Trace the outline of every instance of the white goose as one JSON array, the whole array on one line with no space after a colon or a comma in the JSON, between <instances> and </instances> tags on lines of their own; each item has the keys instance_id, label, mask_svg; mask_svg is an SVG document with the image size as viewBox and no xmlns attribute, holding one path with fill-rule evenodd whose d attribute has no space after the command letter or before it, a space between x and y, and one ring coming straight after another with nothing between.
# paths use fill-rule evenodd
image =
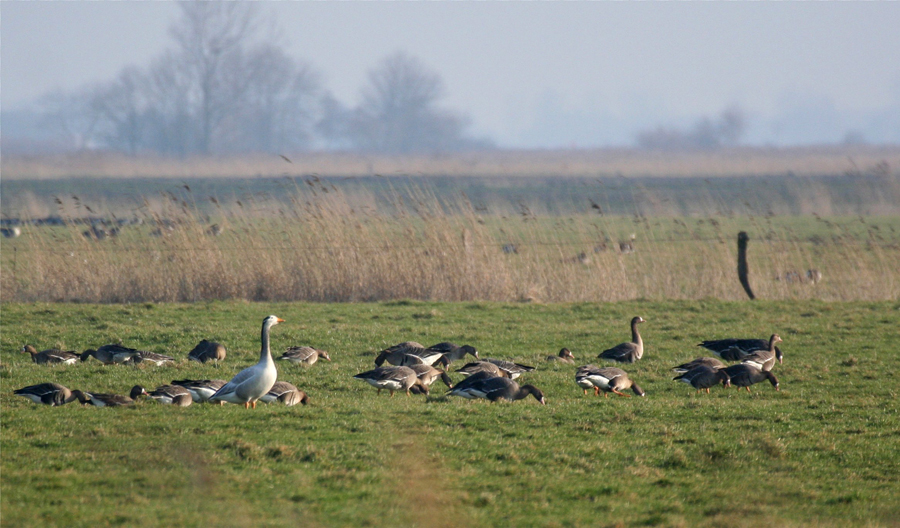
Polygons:
<instances>
[{"instance_id":1,"label":"white goose","mask_svg":"<svg viewBox=\"0 0 900 528\"><path fill-rule=\"evenodd\" d=\"M276 367L270 351L269 338L269 331L272 326L285 321L274 315L270 315L263 320L261 335L261 344L260 359L258 363L241 371L209 398L210 403L219 401L239 404L243 404L245 408L251 407L256 408L256 402L272 388L277 379Z\"/></svg>"}]
</instances>

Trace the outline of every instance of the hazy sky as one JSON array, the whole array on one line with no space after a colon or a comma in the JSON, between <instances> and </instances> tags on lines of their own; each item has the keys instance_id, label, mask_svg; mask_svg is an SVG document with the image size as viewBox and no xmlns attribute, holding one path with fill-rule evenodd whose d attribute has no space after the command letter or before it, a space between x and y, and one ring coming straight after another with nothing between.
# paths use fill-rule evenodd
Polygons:
<instances>
[{"instance_id":1,"label":"hazy sky","mask_svg":"<svg viewBox=\"0 0 900 528\"><path fill-rule=\"evenodd\" d=\"M688 2L283 2L261 2L261 11L276 20L288 53L311 64L322 76L326 88L347 105L353 105L370 69L388 54L401 50L417 57L443 77L447 94L442 105L471 117L475 134L490 136L505 146L586 146L629 143L638 130L657 125L686 126L702 116L714 116L731 104L738 104L750 118L749 142L835 141L851 130L875 141L900 141L900 2ZM0 94L3 110L15 109L53 88L71 89L87 83L111 79L126 65L144 66L170 44L167 28L180 12L172 2L24 2L5 0L0 3Z\"/></svg>"}]
</instances>

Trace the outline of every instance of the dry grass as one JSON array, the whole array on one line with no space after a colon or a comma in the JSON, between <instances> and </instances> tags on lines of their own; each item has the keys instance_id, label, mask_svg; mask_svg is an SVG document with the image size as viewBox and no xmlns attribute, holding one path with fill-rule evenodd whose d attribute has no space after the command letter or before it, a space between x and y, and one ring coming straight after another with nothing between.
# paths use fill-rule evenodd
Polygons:
<instances>
[{"instance_id":1,"label":"dry grass","mask_svg":"<svg viewBox=\"0 0 900 528\"><path fill-rule=\"evenodd\" d=\"M124 227L118 237L96 241L81 235L87 226L46 227L26 226L23 237L3 243L1 280L3 300L103 302L194 301L213 299L338 302L408 299L452 301L479 300L539 302L612 301L635 299L741 299L745 296L736 278L736 233L742 229L750 232L750 281L758 297L765 299L882 300L900 297L900 222L896 215L883 218L821 218L715 215L683 219L641 214L630 217L577 214L551 217L534 214L524 205L515 217L477 212L465 198L439 200L428 188L414 187L395 193L387 203L356 193L351 196L338 190L304 186L295 188L290 196L266 197L201 210L187 191L141 209L144 225ZM817 284L807 279L806 270L819 270L823 277ZM213 222L223 229L219 237L209 234ZM633 233L635 251L622 250ZM84 207L62 202L61 210ZM710 198L708 210L717 210L716 200Z\"/></svg>"}]
</instances>

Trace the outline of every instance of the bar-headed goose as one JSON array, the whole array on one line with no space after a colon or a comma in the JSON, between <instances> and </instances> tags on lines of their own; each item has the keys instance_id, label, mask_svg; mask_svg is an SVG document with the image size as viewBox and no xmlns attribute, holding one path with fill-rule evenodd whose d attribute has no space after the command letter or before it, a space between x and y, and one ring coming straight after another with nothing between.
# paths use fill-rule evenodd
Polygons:
<instances>
[{"instance_id":1,"label":"bar-headed goose","mask_svg":"<svg viewBox=\"0 0 900 528\"><path fill-rule=\"evenodd\" d=\"M771 347L771 336L770 340L758 339L738 339L732 338L720 340L708 340L697 344L713 352L724 360L729 361L740 361L745 357L759 350L769 350ZM783 354L779 347L775 347L775 356L780 363L783 362Z\"/></svg>"},{"instance_id":2,"label":"bar-headed goose","mask_svg":"<svg viewBox=\"0 0 900 528\"><path fill-rule=\"evenodd\" d=\"M56 383L49 382L28 386L15 390L14 394L28 398L35 403L44 404L52 406L60 406L77 399L77 395L64 386Z\"/></svg>"},{"instance_id":3,"label":"bar-headed goose","mask_svg":"<svg viewBox=\"0 0 900 528\"><path fill-rule=\"evenodd\" d=\"M448 394L469 399L486 399L493 402L501 400L516 401L531 395L542 404L547 404L543 393L532 385L519 386L516 382L506 378L493 377L493 378L481 379L463 386L457 385Z\"/></svg>"},{"instance_id":4,"label":"bar-headed goose","mask_svg":"<svg viewBox=\"0 0 900 528\"><path fill-rule=\"evenodd\" d=\"M266 403L270 403L278 401L288 406L292 406L299 403L304 405L308 404L309 398L307 394L290 383L282 381L277 381L270 390L259 399Z\"/></svg>"},{"instance_id":5,"label":"bar-headed goose","mask_svg":"<svg viewBox=\"0 0 900 528\"><path fill-rule=\"evenodd\" d=\"M623 343L602 352L598 355L598 358L610 360L623 363L633 363L641 359L644 351L643 342L637 328L638 324L645 322L643 318L638 316L633 318L630 323L632 334L632 341Z\"/></svg>"},{"instance_id":6,"label":"bar-headed goose","mask_svg":"<svg viewBox=\"0 0 900 528\"><path fill-rule=\"evenodd\" d=\"M270 351L269 334L271 327L285 321L274 315L270 315L263 320L261 334L261 349L258 363L241 371L209 398L210 402L222 401L230 403L243 404L245 408L256 407L256 402L271 389L277 379L277 371Z\"/></svg>"},{"instance_id":7,"label":"bar-headed goose","mask_svg":"<svg viewBox=\"0 0 900 528\"><path fill-rule=\"evenodd\" d=\"M595 395L599 395L600 390L604 392L604 396L608 398L608 393L612 392L620 396L630 396L621 392L629 388L638 396L645 397L645 392L637 384L632 381L624 370L614 367L609 367L599 368L593 365L586 365L577 369L575 377L576 384L583 388L586 395L588 388L593 387Z\"/></svg>"},{"instance_id":8,"label":"bar-headed goose","mask_svg":"<svg viewBox=\"0 0 900 528\"><path fill-rule=\"evenodd\" d=\"M409 397L411 387L417 386L419 390L417 392L428 394L429 392L428 388L417 376L415 371L408 367L402 366L392 366L390 367L377 367L376 369L355 375L354 378L363 380L378 389L378 394L384 389L389 390L391 396L397 391L405 391Z\"/></svg>"},{"instance_id":9,"label":"bar-headed goose","mask_svg":"<svg viewBox=\"0 0 900 528\"><path fill-rule=\"evenodd\" d=\"M749 386L763 381L768 380L777 392L779 389L779 382L775 376L771 371L764 371L750 364L744 363L729 366L723 370L730 378L732 384L738 387L746 387L748 392L752 392Z\"/></svg>"},{"instance_id":10,"label":"bar-headed goose","mask_svg":"<svg viewBox=\"0 0 900 528\"><path fill-rule=\"evenodd\" d=\"M686 383L697 389L698 394L704 388L708 394L711 388L720 382L726 387L730 386L730 378L725 369L715 369L709 366L701 365L672 379L674 380Z\"/></svg>"},{"instance_id":11,"label":"bar-headed goose","mask_svg":"<svg viewBox=\"0 0 900 528\"><path fill-rule=\"evenodd\" d=\"M674 367L672 370L679 373L685 373L699 366L706 366L715 369L720 369L725 368L725 364L717 358L707 357L698 357L691 361Z\"/></svg>"},{"instance_id":12,"label":"bar-headed goose","mask_svg":"<svg viewBox=\"0 0 900 528\"><path fill-rule=\"evenodd\" d=\"M228 382L224 380L186 380L173 380L170 384L182 386L188 390L194 402L201 403L208 401L211 396ZM223 404L224 402L219 402Z\"/></svg>"},{"instance_id":13,"label":"bar-headed goose","mask_svg":"<svg viewBox=\"0 0 900 528\"><path fill-rule=\"evenodd\" d=\"M30 345L26 345L21 349L21 353L29 353L33 362L37 364L75 364L79 359L79 355L73 351L64 351L56 349L50 349L38 352L34 346Z\"/></svg>"},{"instance_id":14,"label":"bar-headed goose","mask_svg":"<svg viewBox=\"0 0 900 528\"><path fill-rule=\"evenodd\" d=\"M225 347L219 343L210 341L203 339L189 352L188 357L189 361L196 361L201 363L205 363L209 361L213 361L217 364L226 358L227 353Z\"/></svg>"},{"instance_id":15,"label":"bar-headed goose","mask_svg":"<svg viewBox=\"0 0 900 528\"><path fill-rule=\"evenodd\" d=\"M286 360L298 364L313 365L321 358L331 362L330 354L326 351L307 346L301 346L299 347L291 347L277 359L282 360Z\"/></svg>"},{"instance_id":16,"label":"bar-headed goose","mask_svg":"<svg viewBox=\"0 0 900 528\"><path fill-rule=\"evenodd\" d=\"M546 361L551 362L560 362L568 364L574 364L575 358L572 352L567 348L562 348L557 355L551 355L546 357Z\"/></svg>"}]
</instances>

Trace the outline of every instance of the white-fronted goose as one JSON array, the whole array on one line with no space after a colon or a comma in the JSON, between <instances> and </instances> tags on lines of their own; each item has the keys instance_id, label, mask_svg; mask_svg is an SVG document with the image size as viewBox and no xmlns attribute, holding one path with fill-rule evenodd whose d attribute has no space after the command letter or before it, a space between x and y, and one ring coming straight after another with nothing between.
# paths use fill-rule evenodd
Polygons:
<instances>
[{"instance_id":1,"label":"white-fronted goose","mask_svg":"<svg viewBox=\"0 0 900 528\"><path fill-rule=\"evenodd\" d=\"M90 404L97 407L109 407L129 405L133 404L135 399L139 396L144 393L143 389L138 386L134 386L131 391L130 396L126 396L115 394L99 393L95 393L83 391L72 391L83 405Z\"/></svg>"},{"instance_id":2,"label":"white-fronted goose","mask_svg":"<svg viewBox=\"0 0 900 528\"><path fill-rule=\"evenodd\" d=\"M781 342L781 337L774 333L770 338L768 349L764 350L758 350L748 355L743 357L742 362L758 368L763 371L771 371L774 366L778 355L777 350L776 343Z\"/></svg>"},{"instance_id":3,"label":"white-fronted goose","mask_svg":"<svg viewBox=\"0 0 900 528\"><path fill-rule=\"evenodd\" d=\"M141 351L116 344L110 344L101 346L95 350L91 349L85 350L80 357L81 361L86 361L89 357L93 357L98 360L107 365L116 364L120 364L131 361L134 356L138 355Z\"/></svg>"},{"instance_id":4,"label":"white-fronted goose","mask_svg":"<svg viewBox=\"0 0 900 528\"><path fill-rule=\"evenodd\" d=\"M416 364L421 364L432 365L438 362L443 362L443 353L435 350L431 350L427 349L417 342L410 342L397 344L379 352L375 360L376 366L381 366L386 360L390 365L401 366L410 366Z\"/></svg>"},{"instance_id":5,"label":"white-fronted goose","mask_svg":"<svg viewBox=\"0 0 900 528\"><path fill-rule=\"evenodd\" d=\"M186 380L173 380L171 384L182 386L188 390L194 402L201 403L208 401L211 396L228 382L224 380ZM224 402L219 402L223 404Z\"/></svg>"},{"instance_id":6,"label":"white-fronted goose","mask_svg":"<svg viewBox=\"0 0 900 528\"><path fill-rule=\"evenodd\" d=\"M487 361L470 362L461 368L454 371L468 377L483 372L488 374L492 377L509 377L508 371L502 370L497 364Z\"/></svg>"},{"instance_id":7,"label":"white-fronted goose","mask_svg":"<svg viewBox=\"0 0 900 528\"><path fill-rule=\"evenodd\" d=\"M77 395L64 386L56 383L49 382L28 386L15 390L14 394L28 398L35 403L44 404L52 406L60 406L77 399Z\"/></svg>"},{"instance_id":8,"label":"white-fronted goose","mask_svg":"<svg viewBox=\"0 0 900 528\"><path fill-rule=\"evenodd\" d=\"M79 355L73 351L64 351L56 349L50 349L39 352L31 345L26 345L21 349L21 353L29 353L33 362L37 364L75 364L79 359Z\"/></svg>"},{"instance_id":9,"label":"white-fronted goose","mask_svg":"<svg viewBox=\"0 0 900 528\"><path fill-rule=\"evenodd\" d=\"M298 347L291 347L277 359L282 360L286 360L297 364L314 365L320 357L328 361L332 361L329 355L326 351L307 346L302 346Z\"/></svg>"},{"instance_id":10,"label":"white-fronted goose","mask_svg":"<svg viewBox=\"0 0 900 528\"><path fill-rule=\"evenodd\" d=\"M140 386L136 386L136 388L141 390L140 394L147 396L160 403L165 404L171 404L175 403L175 398L180 395L185 395L192 399L192 395L188 389L180 385L171 384L169 385L163 385L150 392L148 392ZM132 392L135 392L134 388Z\"/></svg>"},{"instance_id":11,"label":"white-fronted goose","mask_svg":"<svg viewBox=\"0 0 900 528\"><path fill-rule=\"evenodd\" d=\"M769 341L762 339L738 339L730 338L728 339L703 341L697 345L703 347L713 352L718 356L727 361L740 361L745 357L759 350L769 350L771 337ZM775 355L779 363L783 362L783 354L779 347L775 347Z\"/></svg>"},{"instance_id":12,"label":"white-fronted goose","mask_svg":"<svg viewBox=\"0 0 900 528\"><path fill-rule=\"evenodd\" d=\"M261 334L261 349L258 363L241 371L209 398L210 402L222 401L230 403L243 404L245 408L256 407L256 402L271 389L277 379L277 371L270 351L269 334L271 327L285 321L274 315L270 315L263 320Z\"/></svg>"},{"instance_id":13,"label":"white-fronted goose","mask_svg":"<svg viewBox=\"0 0 900 528\"><path fill-rule=\"evenodd\" d=\"M779 387L779 382L775 376L771 371L764 371L756 367L746 363L742 363L728 367L724 371L730 378L732 384L738 387L746 387L748 392L752 392L750 388L751 385L767 380L772 384L776 391L780 390Z\"/></svg>"},{"instance_id":14,"label":"white-fronted goose","mask_svg":"<svg viewBox=\"0 0 900 528\"><path fill-rule=\"evenodd\" d=\"M515 379L524 373L533 371L535 367L504 360L500 360L491 358L485 358L484 360L497 366L502 371L504 371L509 379Z\"/></svg>"},{"instance_id":15,"label":"white-fronted goose","mask_svg":"<svg viewBox=\"0 0 900 528\"><path fill-rule=\"evenodd\" d=\"M191 405L193 401L191 394L179 394L172 400L172 405L179 407L186 407Z\"/></svg>"},{"instance_id":16,"label":"white-fronted goose","mask_svg":"<svg viewBox=\"0 0 900 528\"><path fill-rule=\"evenodd\" d=\"M636 395L643 397L646 393L637 384L632 381L624 370L614 367L609 367L599 368L593 365L586 365L577 369L575 378L576 384L583 388L586 395L587 393L588 385L593 386L596 396L603 390L605 398L611 392L621 396L629 397L621 391L623 391L630 388Z\"/></svg>"},{"instance_id":17,"label":"white-fronted goose","mask_svg":"<svg viewBox=\"0 0 900 528\"><path fill-rule=\"evenodd\" d=\"M672 370L679 373L685 373L699 366L707 366L714 369L721 369L727 367L723 362L716 358L710 357L698 357L691 361L674 367Z\"/></svg>"},{"instance_id":18,"label":"white-fronted goose","mask_svg":"<svg viewBox=\"0 0 900 528\"><path fill-rule=\"evenodd\" d=\"M213 361L217 364L226 358L227 353L225 347L219 343L210 341L203 339L188 353L188 360L204 363L209 361Z\"/></svg>"},{"instance_id":19,"label":"white-fronted goose","mask_svg":"<svg viewBox=\"0 0 900 528\"><path fill-rule=\"evenodd\" d=\"M481 398L495 402L501 399L512 401L519 400L531 395L542 404L547 404L542 392L532 385L519 386L516 382L506 378L495 377L475 381L462 386L458 385L451 390L448 394L469 399Z\"/></svg>"},{"instance_id":20,"label":"white-fronted goose","mask_svg":"<svg viewBox=\"0 0 900 528\"><path fill-rule=\"evenodd\" d=\"M408 367L402 366L392 366L390 367L377 367L376 369L355 375L354 378L363 380L378 389L378 394L384 389L389 390L391 396L397 391L405 391L409 397L410 389L414 385L418 387L421 393L428 394L429 392L428 388L417 376L415 371Z\"/></svg>"},{"instance_id":21,"label":"white-fronted goose","mask_svg":"<svg viewBox=\"0 0 900 528\"><path fill-rule=\"evenodd\" d=\"M598 355L598 358L610 360L623 363L633 363L641 359L644 351L643 342L637 328L638 324L645 322L643 318L638 316L631 320L632 341L623 343L604 351Z\"/></svg>"},{"instance_id":22,"label":"white-fronted goose","mask_svg":"<svg viewBox=\"0 0 900 528\"><path fill-rule=\"evenodd\" d=\"M136 365L145 362L152 363L157 366L161 366L169 362L174 362L175 358L170 356L147 351L138 351L140 352L131 358L131 362Z\"/></svg>"},{"instance_id":23,"label":"white-fronted goose","mask_svg":"<svg viewBox=\"0 0 900 528\"><path fill-rule=\"evenodd\" d=\"M464 345L460 346L450 342L442 342L428 347L428 350L436 351L442 353L445 359L444 366L448 365L454 361L462 360L468 353L478 359L478 353L476 349L469 345Z\"/></svg>"},{"instance_id":24,"label":"white-fronted goose","mask_svg":"<svg viewBox=\"0 0 900 528\"><path fill-rule=\"evenodd\" d=\"M572 352L567 348L562 348L557 355L551 355L546 357L546 361L553 362L560 362L568 364L574 364L575 358Z\"/></svg>"},{"instance_id":25,"label":"white-fronted goose","mask_svg":"<svg viewBox=\"0 0 900 528\"><path fill-rule=\"evenodd\" d=\"M726 387L730 386L730 378L725 369L715 369L709 366L701 365L672 379L674 380L686 383L697 389L698 394L704 388L708 394L711 388L720 382Z\"/></svg>"},{"instance_id":26,"label":"white-fronted goose","mask_svg":"<svg viewBox=\"0 0 900 528\"><path fill-rule=\"evenodd\" d=\"M299 403L304 405L308 404L309 398L307 394L288 382L281 381L277 381L270 390L259 399L266 403L270 403L278 401L288 406L292 406Z\"/></svg>"},{"instance_id":27,"label":"white-fronted goose","mask_svg":"<svg viewBox=\"0 0 900 528\"><path fill-rule=\"evenodd\" d=\"M409 367L414 371L423 384L430 387L435 380L440 379L449 389L453 386L452 381L448 374L444 371L431 366L422 364L423 365L414 365ZM411 387L411 392L415 393L419 390L417 386Z\"/></svg>"}]
</instances>

